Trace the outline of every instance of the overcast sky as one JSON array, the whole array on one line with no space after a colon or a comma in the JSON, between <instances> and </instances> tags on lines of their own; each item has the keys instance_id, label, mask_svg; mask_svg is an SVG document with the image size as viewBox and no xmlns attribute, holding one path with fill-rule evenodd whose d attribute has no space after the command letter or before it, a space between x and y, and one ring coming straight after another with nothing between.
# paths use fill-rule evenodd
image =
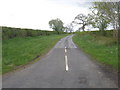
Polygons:
<instances>
[{"instance_id":1,"label":"overcast sky","mask_svg":"<svg viewBox=\"0 0 120 90\"><path fill-rule=\"evenodd\" d=\"M13 27L28 28L37 29L50 30L48 22L52 19L60 18L64 23L65 25L71 23L75 16L79 14L80 13L86 14L89 13L89 9L88 8L90 5L91 4L85 1L87 0L84 0L84 2L80 0L2 0L0 7L1 10L0 11L2 12L0 16L0 26L8 26Z\"/></svg>"}]
</instances>

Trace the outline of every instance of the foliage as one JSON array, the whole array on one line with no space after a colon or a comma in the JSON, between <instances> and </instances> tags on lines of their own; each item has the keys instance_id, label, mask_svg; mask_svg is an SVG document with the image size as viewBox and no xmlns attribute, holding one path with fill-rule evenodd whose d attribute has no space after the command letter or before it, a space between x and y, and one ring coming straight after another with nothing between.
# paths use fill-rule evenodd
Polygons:
<instances>
[{"instance_id":1,"label":"foliage","mask_svg":"<svg viewBox=\"0 0 120 90\"><path fill-rule=\"evenodd\" d=\"M49 21L50 28L54 29L53 30L58 32L58 33L63 31L64 28L63 23L60 19L56 18L58 19L53 19Z\"/></svg>"},{"instance_id":2,"label":"foliage","mask_svg":"<svg viewBox=\"0 0 120 90\"><path fill-rule=\"evenodd\" d=\"M105 21L104 23L103 21L103 25L107 24L105 25L110 24L106 22L106 20L108 20L109 18L109 20L112 25L114 29L113 36L117 36L118 32L117 30L119 26L120 22L119 23L118 17L120 17L119 15L120 13L120 9L119 11L120 7L120 2L93 2L93 4L94 4L92 8L94 10L93 13L96 9L99 13L98 17L101 13L103 15L101 16L107 17L104 19Z\"/></svg>"},{"instance_id":3,"label":"foliage","mask_svg":"<svg viewBox=\"0 0 120 90\"><path fill-rule=\"evenodd\" d=\"M3 40L10 39L16 37L30 37L39 36L43 36L56 34L58 33L55 31L50 31L40 30L26 29L17 28L7 27L2 27L2 38ZM59 32L59 34L63 34L65 32Z\"/></svg>"},{"instance_id":4,"label":"foliage","mask_svg":"<svg viewBox=\"0 0 120 90\"><path fill-rule=\"evenodd\" d=\"M110 23L111 19L106 15L103 10L102 11L98 10L99 7L99 2L97 2L95 3L94 1L94 4L95 6L90 9L92 10L92 14L89 14L89 17L91 20L90 23L94 28L99 28L100 31L101 33L101 35L104 35L105 36L106 33L105 33L105 30L108 26ZM98 7L97 7L98 4ZM97 4L96 3L97 3Z\"/></svg>"},{"instance_id":5,"label":"foliage","mask_svg":"<svg viewBox=\"0 0 120 90\"><path fill-rule=\"evenodd\" d=\"M94 2L94 8L96 8L99 12L103 13L107 16L113 21L117 21L118 20L118 16L119 10L118 11L119 3L120 2Z\"/></svg>"},{"instance_id":6,"label":"foliage","mask_svg":"<svg viewBox=\"0 0 120 90\"><path fill-rule=\"evenodd\" d=\"M110 19L105 16L101 13L97 12L97 14L92 15L94 16L93 19L92 21L91 19L92 25L94 28L99 28L99 31L102 33L100 34L105 36L105 30L108 26L110 22Z\"/></svg>"}]
</instances>

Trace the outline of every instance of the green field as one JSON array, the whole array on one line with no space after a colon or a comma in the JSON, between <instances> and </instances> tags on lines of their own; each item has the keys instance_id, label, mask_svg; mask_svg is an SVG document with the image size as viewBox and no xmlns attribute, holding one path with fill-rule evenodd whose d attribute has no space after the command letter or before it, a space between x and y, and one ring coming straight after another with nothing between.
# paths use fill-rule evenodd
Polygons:
<instances>
[{"instance_id":1,"label":"green field","mask_svg":"<svg viewBox=\"0 0 120 90\"><path fill-rule=\"evenodd\" d=\"M2 50L3 57L2 60L3 62L2 63L3 67L2 65L2 71L3 69L2 73L5 73L10 71L14 69L19 66L24 65L31 61L32 61L38 57L43 55L49 51L57 42L57 41L66 36L68 36L64 34L64 35L62 34L60 35L56 35L44 36L28 37L20 38L22 37L17 37L12 39L4 40L3 39L2 47L3 45Z\"/></svg>"},{"instance_id":2,"label":"green field","mask_svg":"<svg viewBox=\"0 0 120 90\"><path fill-rule=\"evenodd\" d=\"M83 32L82 34L82 32L78 34L73 37L74 42L84 51L92 56L94 59L99 61L100 62L106 64L104 65L108 65L114 68L117 68L118 66L118 51L117 53L118 49L118 46L116 42L116 40L111 37L104 36L98 35L94 35L88 32L87 33Z\"/></svg>"}]
</instances>

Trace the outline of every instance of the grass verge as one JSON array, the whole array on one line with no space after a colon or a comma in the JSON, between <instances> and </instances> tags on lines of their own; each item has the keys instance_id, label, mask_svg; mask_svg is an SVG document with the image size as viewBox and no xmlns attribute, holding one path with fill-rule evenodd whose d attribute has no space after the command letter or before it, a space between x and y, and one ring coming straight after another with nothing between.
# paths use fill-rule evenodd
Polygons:
<instances>
[{"instance_id":1,"label":"grass verge","mask_svg":"<svg viewBox=\"0 0 120 90\"><path fill-rule=\"evenodd\" d=\"M3 74L12 70L19 66L24 65L31 61L32 61L36 58L42 55L43 55L49 51L60 39L68 35L63 34L65 35L55 35L45 36L29 37L21 38L19 37L7 40L4 40L2 44L3 44L2 47L3 45L2 50L2 72Z\"/></svg>"},{"instance_id":2,"label":"grass verge","mask_svg":"<svg viewBox=\"0 0 120 90\"><path fill-rule=\"evenodd\" d=\"M82 34L84 33L80 33L76 35L73 37L74 42L87 53L91 55L92 57L100 62L106 64L104 65L108 65L112 67L117 69L118 67L118 45L114 42L117 42L111 37L106 37L97 35L99 36L96 36L89 34L91 33L86 33Z\"/></svg>"}]
</instances>

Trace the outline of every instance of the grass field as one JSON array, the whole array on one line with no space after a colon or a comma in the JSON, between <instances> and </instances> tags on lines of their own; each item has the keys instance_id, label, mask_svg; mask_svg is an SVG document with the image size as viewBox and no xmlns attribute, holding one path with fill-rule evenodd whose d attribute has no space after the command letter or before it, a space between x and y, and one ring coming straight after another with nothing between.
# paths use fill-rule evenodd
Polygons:
<instances>
[{"instance_id":1,"label":"grass field","mask_svg":"<svg viewBox=\"0 0 120 90\"><path fill-rule=\"evenodd\" d=\"M78 34L73 37L74 42L87 53L91 55L94 59L98 60L98 61L107 65L109 65L115 68L119 67L118 66L118 51L117 53L118 49L118 46L116 42L116 40L111 37L107 37L98 35L96 36L97 35L92 35L89 33L80 33Z\"/></svg>"},{"instance_id":2,"label":"grass field","mask_svg":"<svg viewBox=\"0 0 120 90\"><path fill-rule=\"evenodd\" d=\"M29 62L34 60L35 58L45 54L46 53L57 43L57 41L66 36L65 34L63 35L55 35L45 36L29 37L21 38L19 37L7 40L3 40L2 51L3 55L2 58L3 56L2 61L3 59L2 66L3 64L2 69L2 73L5 73L10 71L14 69L18 66L27 64Z\"/></svg>"}]
</instances>

